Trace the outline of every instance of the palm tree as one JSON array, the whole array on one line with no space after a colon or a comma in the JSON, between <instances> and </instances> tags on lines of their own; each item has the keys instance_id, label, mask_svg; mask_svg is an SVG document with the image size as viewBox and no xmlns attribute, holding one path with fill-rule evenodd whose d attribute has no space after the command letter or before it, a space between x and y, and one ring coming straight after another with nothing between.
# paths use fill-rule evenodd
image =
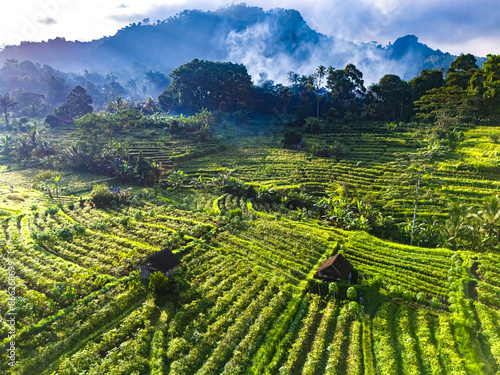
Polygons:
<instances>
[{"instance_id":1,"label":"palm tree","mask_svg":"<svg viewBox=\"0 0 500 375\"><path fill-rule=\"evenodd\" d=\"M21 136L18 140L17 154L16 157L19 160L23 160L28 159L31 157L31 153L34 147L30 145L30 143L29 139L25 136Z\"/></svg>"},{"instance_id":2,"label":"palm tree","mask_svg":"<svg viewBox=\"0 0 500 375\"><path fill-rule=\"evenodd\" d=\"M17 103L14 99L10 98L10 96L8 93L4 95L0 95L0 108L1 106L4 112L6 126L8 126L8 111L14 107Z\"/></svg>"},{"instance_id":3,"label":"palm tree","mask_svg":"<svg viewBox=\"0 0 500 375\"><path fill-rule=\"evenodd\" d=\"M466 221L466 217L467 209L464 205L457 202L451 202L448 207L448 213L449 217L440 229L440 242L441 246L456 250L460 247L469 236L471 228Z\"/></svg>"},{"instance_id":4,"label":"palm tree","mask_svg":"<svg viewBox=\"0 0 500 375\"><path fill-rule=\"evenodd\" d=\"M479 227L480 232L484 234L486 238L500 237L500 196L494 196L488 197L481 208L477 213L470 215L471 218L476 222Z\"/></svg>"},{"instance_id":5,"label":"palm tree","mask_svg":"<svg viewBox=\"0 0 500 375\"><path fill-rule=\"evenodd\" d=\"M122 96L119 95L115 97L115 99L110 101L107 106L107 110L111 112L114 112L122 110L127 108L128 107L128 103L127 102Z\"/></svg>"},{"instance_id":6,"label":"palm tree","mask_svg":"<svg viewBox=\"0 0 500 375\"><path fill-rule=\"evenodd\" d=\"M45 166L50 169L53 169L54 165L53 164L53 156L57 155L57 151L54 145L51 141L44 140L38 144L37 148L34 149L34 155L40 158L42 163L46 164Z\"/></svg>"},{"instance_id":7,"label":"palm tree","mask_svg":"<svg viewBox=\"0 0 500 375\"><path fill-rule=\"evenodd\" d=\"M300 76L299 74L292 71L289 71L286 76L289 83L294 84L298 83L300 78Z\"/></svg>"},{"instance_id":8,"label":"palm tree","mask_svg":"<svg viewBox=\"0 0 500 375\"><path fill-rule=\"evenodd\" d=\"M316 72L317 84L317 118L319 118L320 98L319 91L321 89L322 81L326 74L326 70L325 66L321 65L317 68Z\"/></svg>"},{"instance_id":9,"label":"palm tree","mask_svg":"<svg viewBox=\"0 0 500 375\"><path fill-rule=\"evenodd\" d=\"M65 148L63 152L66 160L66 164L71 168L78 170L80 170L83 165L85 156L85 151L83 145L73 142L69 146Z\"/></svg>"},{"instance_id":10,"label":"palm tree","mask_svg":"<svg viewBox=\"0 0 500 375\"><path fill-rule=\"evenodd\" d=\"M154 99L150 96L149 96L144 103L142 107L143 112L148 113L153 113L157 111L158 110L158 106Z\"/></svg>"}]
</instances>

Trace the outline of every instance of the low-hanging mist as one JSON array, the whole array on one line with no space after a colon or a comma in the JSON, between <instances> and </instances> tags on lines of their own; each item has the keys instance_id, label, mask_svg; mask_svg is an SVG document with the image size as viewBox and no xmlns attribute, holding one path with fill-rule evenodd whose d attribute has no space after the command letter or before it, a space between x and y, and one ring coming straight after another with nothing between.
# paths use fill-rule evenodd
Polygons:
<instances>
[{"instance_id":1,"label":"low-hanging mist","mask_svg":"<svg viewBox=\"0 0 500 375\"><path fill-rule=\"evenodd\" d=\"M310 28L298 11L279 9L265 11L261 8L242 5L232 5L212 12L197 10L185 11L164 21L152 24L148 22L133 24L118 31L115 35L90 42L72 42L61 39L38 43L24 43L19 46L9 46L0 52L0 62L9 59L26 60L49 65L62 71L79 73L87 70L105 73L112 72L121 80L139 76L150 70L168 73L178 66L195 58L216 61L228 61L245 64L255 81L261 72L276 82L285 83L287 71L294 71L300 74L310 74L320 65L342 68L349 63L353 63L363 72L366 84L375 83L385 74L395 74L407 80L419 74L422 69L447 69L455 56L431 48L418 42L418 38L411 35L400 38L386 47L373 43L359 43L321 34Z\"/></svg>"}]
</instances>

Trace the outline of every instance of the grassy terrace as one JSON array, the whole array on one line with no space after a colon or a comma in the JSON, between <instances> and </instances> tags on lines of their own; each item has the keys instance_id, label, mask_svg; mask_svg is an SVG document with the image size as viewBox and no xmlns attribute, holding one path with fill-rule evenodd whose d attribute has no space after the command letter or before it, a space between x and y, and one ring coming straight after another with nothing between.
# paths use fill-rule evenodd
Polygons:
<instances>
[{"instance_id":1,"label":"grassy terrace","mask_svg":"<svg viewBox=\"0 0 500 375\"><path fill-rule=\"evenodd\" d=\"M63 172L60 197L52 198L28 187L39 171L4 165L0 169L0 311L3 318L8 309L7 270L9 259L16 270L16 292L19 324L15 336L18 366L11 372L4 361L0 363L0 373L22 374L366 374L497 374L500 369L500 256L495 253L420 247L394 243L361 231L348 231L323 225L321 221L311 219L299 222L250 200L215 191L188 187L166 191L133 187L136 201L131 205L104 209L68 205L89 191L103 177ZM400 186L393 194L388 188L403 172L396 161L403 153L414 151L417 143L411 134L362 134L344 129L336 133L306 137L306 143L327 143L338 138L349 150L343 159L313 157L302 150L286 150L276 147L281 134L274 134L262 122L233 133L234 145L214 152L215 141L202 144L184 138L159 139L159 133L149 134L131 144L133 154L142 151L170 168L183 170L191 177L216 177L220 171L234 170L233 175L256 186L304 187L308 192L320 196L336 190L341 184L348 183L360 197L370 197L383 212L405 220L413 215L413 187ZM499 192L500 175L494 173L499 160L499 146L491 140L491 134L500 134L497 129L481 128L465 132L465 139L452 156L434 162L433 180L428 177L417 220L434 216L446 218L446 203L451 200L474 203ZM171 294L156 295L138 281L137 266L149 255L167 246L183 261L175 273ZM334 299L327 286L317 282L311 277L323 261L339 251L353 264L357 273L356 296L352 302L347 296L347 283L341 284ZM7 321L0 321L0 352L4 354L9 344ZM230 219L230 212L240 212L242 218ZM192 154L201 147L211 155ZM190 153L189 161L177 157Z\"/></svg>"}]
</instances>

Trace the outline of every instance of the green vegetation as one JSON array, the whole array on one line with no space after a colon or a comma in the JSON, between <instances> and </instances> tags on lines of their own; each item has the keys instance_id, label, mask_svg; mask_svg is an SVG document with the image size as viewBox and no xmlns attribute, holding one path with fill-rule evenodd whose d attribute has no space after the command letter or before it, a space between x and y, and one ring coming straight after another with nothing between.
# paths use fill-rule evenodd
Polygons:
<instances>
[{"instance_id":1,"label":"green vegetation","mask_svg":"<svg viewBox=\"0 0 500 375\"><path fill-rule=\"evenodd\" d=\"M243 99L211 98L182 101L184 78L194 67L220 74L232 69L246 77L244 67L195 61L178 69L160 105L189 106L195 114L175 117L159 112L152 98L139 109L129 108L118 97L105 113L81 113L74 126L56 129L30 121L12 120L2 134L0 165L0 352L4 355L15 340L16 366L12 370L6 361L0 362L0 373L25 374L496 374L500 369L500 230L499 129L493 86L495 57L480 70L470 56L463 55L453 64L444 81L441 72L425 71L409 83L388 75L371 91L364 90L361 72L352 65L340 70L321 68L310 78L289 74L291 86L279 88L278 105L292 111L278 122L244 111ZM154 272L147 283L140 280L138 268L147 257L167 247L183 262L168 277ZM323 261L340 252L354 267L351 282L323 282L313 276ZM73 92L68 108L80 100L90 105L81 88ZM7 312L16 312L15 330L11 337ZM293 93L302 85L307 89L300 100ZM331 94L321 97L323 79ZM244 92L256 99L255 86ZM403 122L416 108L419 116Z\"/></svg>"}]
</instances>

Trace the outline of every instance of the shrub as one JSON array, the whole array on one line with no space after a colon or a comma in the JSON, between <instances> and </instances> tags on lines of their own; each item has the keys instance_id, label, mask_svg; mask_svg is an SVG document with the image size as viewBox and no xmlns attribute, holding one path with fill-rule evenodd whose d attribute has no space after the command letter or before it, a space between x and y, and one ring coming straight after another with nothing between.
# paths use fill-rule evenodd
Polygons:
<instances>
[{"instance_id":1,"label":"shrub","mask_svg":"<svg viewBox=\"0 0 500 375\"><path fill-rule=\"evenodd\" d=\"M15 193L11 193L13 194L8 194L7 197L8 199L18 201L24 201L24 199L23 195Z\"/></svg>"},{"instance_id":2,"label":"shrub","mask_svg":"<svg viewBox=\"0 0 500 375\"><path fill-rule=\"evenodd\" d=\"M329 293L333 295L337 294L339 290L337 283L333 282L331 282L328 287Z\"/></svg>"},{"instance_id":3,"label":"shrub","mask_svg":"<svg viewBox=\"0 0 500 375\"><path fill-rule=\"evenodd\" d=\"M432 297L430 301L430 305L435 309L440 309L441 307L441 303L439 299L435 297Z\"/></svg>"},{"instance_id":4,"label":"shrub","mask_svg":"<svg viewBox=\"0 0 500 375\"><path fill-rule=\"evenodd\" d=\"M394 285L392 286L391 286L389 291L389 295L394 298L401 297L403 293L403 288L400 286Z\"/></svg>"},{"instance_id":5,"label":"shrub","mask_svg":"<svg viewBox=\"0 0 500 375\"><path fill-rule=\"evenodd\" d=\"M127 226L130 220L130 217L126 216L124 217L123 217L119 219L119 223L124 226Z\"/></svg>"},{"instance_id":6,"label":"shrub","mask_svg":"<svg viewBox=\"0 0 500 375\"><path fill-rule=\"evenodd\" d=\"M237 217L241 218L242 217L242 213L241 209L237 208L239 209L233 209L229 211L229 218L232 219Z\"/></svg>"},{"instance_id":7,"label":"shrub","mask_svg":"<svg viewBox=\"0 0 500 375\"><path fill-rule=\"evenodd\" d=\"M175 189L180 189L185 183L187 179L187 177L184 173L183 171L179 170L175 171L172 171L168 176L168 177L165 182L168 187L171 187Z\"/></svg>"},{"instance_id":8,"label":"shrub","mask_svg":"<svg viewBox=\"0 0 500 375\"><path fill-rule=\"evenodd\" d=\"M359 306L357 302L353 301L351 301L348 306L348 310L351 312L358 312L359 310Z\"/></svg>"},{"instance_id":9,"label":"shrub","mask_svg":"<svg viewBox=\"0 0 500 375\"><path fill-rule=\"evenodd\" d=\"M405 290L403 293L403 299L407 300L408 301L412 301L416 299L415 293L412 292L408 290Z\"/></svg>"},{"instance_id":10,"label":"shrub","mask_svg":"<svg viewBox=\"0 0 500 375\"><path fill-rule=\"evenodd\" d=\"M85 233L86 228L80 224L76 223L73 226L74 232L75 234L80 235Z\"/></svg>"},{"instance_id":11,"label":"shrub","mask_svg":"<svg viewBox=\"0 0 500 375\"><path fill-rule=\"evenodd\" d=\"M214 181L214 183L222 183L221 192L230 194L237 197L254 198L258 195L255 189L252 185L248 185L238 179L233 177L228 177L230 178L224 180L218 181ZM221 177L224 178L224 176Z\"/></svg>"},{"instance_id":12,"label":"shrub","mask_svg":"<svg viewBox=\"0 0 500 375\"><path fill-rule=\"evenodd\" d=\"M170 124L169 130L170 134L179 134L180 130L179 122L176 120L172 120Z\"/></svg>"},{"instance_id":13,"label":"shrub","mask_svg":"<svg viewBox=\"0 0 500 375\"><path fill-rule=\"evenodd\" d=\"M171 340L170 340L168 344L168 348L166 354L167 358L171 359L172 360L177 360L181 358L185 352L189 349L189 345L188 342L183 338L177 337Z\"/></svg>"},{"instance_id":14,"label":"shrub","mask_svg":"<svg viewBox=\"0 0 500 375\"><path fill-rule=\"evenodd\" d=\"M51 178L59 176L60 174L59 172L48 170L47 170L37 174L34 178L35 182L38 183L50 180Z\"/></svg>"},{"instance_id":15,"label":"shrub","mask_svg":"<svg viewBox=\"0 0 500 375\"><path fill-rule=\"evenodd\" d=\"M91 193L91 200L97 208L107 207L111 207L111 201L115 199L115 194L108 190L107 184L95 185Z\"/></svg>"},{"instance_id":16,"label":"shrub","mask_svg":"<svg viewBox=\"0 0 500 375\"><path fill-rule=\"evenodd\" d=\"M161 294L165 294L169 292L170 287L170 283L168 278L166 278L162 272L155 272L150 275L149 284L149 288L156 293Z\"/></svg>"},{"instance_id":17,"label":"shrub","mask_svg":"<svg viewBox=\"0 0 500 375\"><path fill-rule=\"evenodd\" d=\"M59 211L59 207L50 207L48 208L47 209L47 213L52 216L58 213Z\"/></svg>"},{"instance_id":18,"label":"shrub","mask_svg":"<svg viewBox=\"0 0 500 375\"><path fill-rule=\"evenodd\" d=\"M426 302L426 297L425 293L421 292L419 292L416 297L418 303L425 304Z\"/></svg>"},{"instance_id":19,"label":"shrub","mask_svg":"<svg viewBox=\"0 0 500 375\"><path fill-rule=\"evenodd\" d=\"M70 228L62 228L57 231L57 236L63 240L68 241L72 241L73 239L73 233Z\"/></svg>"},{"instance_id":20,"label":"shrub","mask_svg":"<svg viewBox=\"0 0 500 375\"><path fill-rule=\"evenodd\" d=\"M350 300L355 300L357 297L357 293L356 288L352 287L349 287L347 290L347 298L352 299Z\"/></svg>"},{"instance_id":21,"label":"shrub","mask_svg":"<svg viewBox=\"0 0 500 375\"><path fill-rule=\"evenodd\" d=\"M324 125L323 121L315 117L309 117L305 119L304 132L310 134L318 134L322 133L322 130Z\"/></svg>"},{"instance_id":22,"label":"shrub","mask_svg":"<svg viewBox=\"0 0 500 375\"><path fill-rule=\"evenodd\" d=\"M123 190L118 194L118 193L111 192L108 188L107 184L95 185L90 195L90 199L96 208L113 207L119 204L124 204L129 202L131 197L129 189Z\"/></svg>"},{"instance_id":23,"label":"shrub","mask_svg":"<svg viewBox=\"0 0 500 375\"><path fill-rule=\"evenodd\" d=\"M285 147L291 147L295 146L300 143L302 139L302 135L299 133L295 131L291 130L287 130L283 135L283 137L281 141L281 144Z\"/></svg>"}]
</instances>

